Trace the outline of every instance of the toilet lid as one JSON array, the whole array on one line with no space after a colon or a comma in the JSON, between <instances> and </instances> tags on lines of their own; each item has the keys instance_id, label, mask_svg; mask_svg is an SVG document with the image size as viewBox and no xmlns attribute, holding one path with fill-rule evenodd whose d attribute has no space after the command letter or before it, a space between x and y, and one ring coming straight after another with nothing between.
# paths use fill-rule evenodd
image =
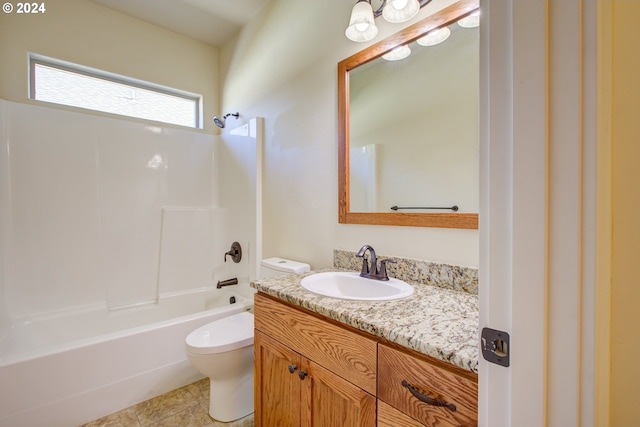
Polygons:
<instances>
[{"instance_id":1,"label":"toilet lid","mask_svg":"<svg viewBox=\"0 0 640 427\"><path fill-rule=\"evenodd\" d=\"M254 315L248 312L241 312L228 317L222 318L209 323L202 326L190 333L185 340L187 351L196 354L212 354L225 352L248 346L253 344L254 336Z\"/></svg>"}]
</instances>

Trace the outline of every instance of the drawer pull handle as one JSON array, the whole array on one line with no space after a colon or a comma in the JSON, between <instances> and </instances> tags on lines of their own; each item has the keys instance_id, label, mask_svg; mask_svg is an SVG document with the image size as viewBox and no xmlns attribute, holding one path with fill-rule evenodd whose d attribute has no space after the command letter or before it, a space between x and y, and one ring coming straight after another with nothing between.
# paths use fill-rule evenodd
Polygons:
<instances>
[{"instance_id":1,"label":"drawer pull handle","mask_svg":"<svg viewBox=\"0 0 640 427\"><path fill-rule=\"evenodd\" d=\"M292 374L294 373L297 368L297 365L293 364L289 364L288 367L289 372Z\"/></svg>"},{"instance_id":2,"label":"drawer pull handle","mask_svg":"<svg viewBox=\"0 0 640 427\"><path fill-rule=\"evenodd\" d=\"M304 380L305 378L308 374L308 372L304 370L302 370L298 372L298 375L301 380Z\"/></svg>"},{"instance_id":3,"label":"drawer pull handle","mask_svg":"<svg viewBox=\"0 0 640 427\"><path fill-rule=\"evenodd\" d=\"M457 411L456 410L456 406L452 403L450 403L440 399L435 399L427 396L419 392L415 387L410 384L405 380L402 380L401 385L409 390L414 397L421 401L425 403L433 406L446 407L453 412Z\"/></svg>"}]
</instances>

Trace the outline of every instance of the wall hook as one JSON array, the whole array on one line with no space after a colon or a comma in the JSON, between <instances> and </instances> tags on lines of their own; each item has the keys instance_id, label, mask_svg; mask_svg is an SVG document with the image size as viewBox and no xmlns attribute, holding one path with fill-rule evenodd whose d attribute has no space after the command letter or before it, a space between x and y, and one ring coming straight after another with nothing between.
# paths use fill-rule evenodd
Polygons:
<instances>
[{"instance_id":1,"label":"wall hook","mask_svg":"<svg viewBox=\"0 0 640 427\"><path fill-rule=\"evenodd\" d=\"M233 242L229 251L225 252L224 259L225 263L227 260L227 256L231 256L232 260L236 263L240 262L242 258L242 251L240 243L236 242Z\"/></svg>"}]
</instances>

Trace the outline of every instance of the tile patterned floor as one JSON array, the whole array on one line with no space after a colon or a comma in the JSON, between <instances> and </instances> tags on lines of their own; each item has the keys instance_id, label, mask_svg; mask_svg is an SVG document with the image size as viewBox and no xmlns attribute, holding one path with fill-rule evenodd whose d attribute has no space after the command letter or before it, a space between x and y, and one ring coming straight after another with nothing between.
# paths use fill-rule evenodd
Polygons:
<instances>
[{"instance_id":1,"label":"tile patterned floor","mask_svg":"<svg viewBox=\"0 0 640 427\"><path fill-rule=\"evenodd\" d=\"M231 423L224 423L213 419L208 415L209 397L209 379L204 379L165 394L140 403L95 421L85 424L81 427L208 427L253 427L253 414Z\"/></svg>"}]
</instances>

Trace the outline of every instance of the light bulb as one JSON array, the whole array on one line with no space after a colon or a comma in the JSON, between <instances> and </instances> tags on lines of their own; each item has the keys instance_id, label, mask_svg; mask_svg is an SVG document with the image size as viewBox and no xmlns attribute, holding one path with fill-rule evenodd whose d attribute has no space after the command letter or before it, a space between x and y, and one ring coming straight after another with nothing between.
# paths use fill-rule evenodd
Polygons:
<instances>
[{"instance_id":1,"label":"light bulb","mask_svg":"<svg viewBox=\"0 0 640 427\"><path fill-rule=\"evenodd\" d=\"M391 1L391 5L397 10L400 10L406 7L408 2L408 0L395 0Z\"/></svg>"}]
</instances>

